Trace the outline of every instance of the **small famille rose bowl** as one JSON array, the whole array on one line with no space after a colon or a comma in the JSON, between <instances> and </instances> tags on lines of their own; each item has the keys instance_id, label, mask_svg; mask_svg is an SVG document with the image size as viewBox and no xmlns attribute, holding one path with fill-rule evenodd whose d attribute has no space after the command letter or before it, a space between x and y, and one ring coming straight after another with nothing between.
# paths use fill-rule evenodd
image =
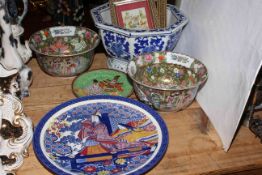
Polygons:
<instances>
[{"instance_id":1,"label":"small famille rose bowl","mask_svg":"<svg viewBox=\"0 0 262 175\"><path fill-rule=\"evenodd\" d=\"M86 72L78 76L73 82L72 87L74 94L78 97L80 97L90 95L109 95L126 97L130 96L133 92L133 88L132 84L129 80L128 76L125 73L118 71L110 69L96 69L98 70L94 70Z\"/></svg>"},{"instance_id":2,"label":"small famille rose bowl","mask_svg":"<svg viewBox=\"0 0 262 175\"><path fill-rule=\"evenodd\" d=\"M87 70L91 65L93 60L95 47L96 48L100 42L100 38L97 33L87 28L82 27L70 26L58 26L56 27L46 28L35 33L29 38L30 48L36 53L36 58L42 70L48 74L53 76L66 77L75 76Z\"/></svg>"},{"instance_id":3,"label":"small famille rose bowl","mask_svg":"<svg viewBox=\"0 0 262 175\"><path fill-rule=\"evenodd\" d=\"M206 66L196 59L192 58L188 56L172 52L152 52L154 53L140 55L135 59L130 61L127 68L127 72L130 77L133 81L134 89L137 95L140 100L153 106L155 109L163 111L178 111L185 108L192 103L199 89L207 79L208 76Z\"/></svg>"}]
</instances>

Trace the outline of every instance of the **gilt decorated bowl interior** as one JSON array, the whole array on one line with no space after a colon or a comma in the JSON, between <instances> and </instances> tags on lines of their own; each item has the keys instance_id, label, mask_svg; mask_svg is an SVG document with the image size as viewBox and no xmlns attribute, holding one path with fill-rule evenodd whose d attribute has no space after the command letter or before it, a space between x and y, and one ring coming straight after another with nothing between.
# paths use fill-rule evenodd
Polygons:
<instances>
[{"instance_id":1,"label":"gilt decorated bowl interior","mask_svg":"<svg viewBox=\"0 0 262 175\"><path fill-rule=\"evenodd\" d=\"M37 60L41 68L47 73L54 76L74 76L83 72L87 70L90 66L92 62L94 54L94 50L98 45L100 41L100 38L97 33L87 28L82 27L70 26L63 26L59 27L53 27L44 29L37 32L32 35L29 40L30 48L35 52Z\"/></svg>"},{"instance_id":2,"label":"gilt decorated bowl interior","mask_svg":"<svg viewBox=\"0 0 262 175\"><path fill-rule=\"evenodd\" d=\"M129 62L127 72L130 77L134 83L134 87L135 91L140 99L146 101L150 103L156 108L162 110L179 110L184 108L190 104L195 97L200 86L206 81L207 77L207 70L204 64L198 60L185 55L180 54L172 52L152 52L154 53L140 55L135 59Z\"/></svg>"}]
</instances>

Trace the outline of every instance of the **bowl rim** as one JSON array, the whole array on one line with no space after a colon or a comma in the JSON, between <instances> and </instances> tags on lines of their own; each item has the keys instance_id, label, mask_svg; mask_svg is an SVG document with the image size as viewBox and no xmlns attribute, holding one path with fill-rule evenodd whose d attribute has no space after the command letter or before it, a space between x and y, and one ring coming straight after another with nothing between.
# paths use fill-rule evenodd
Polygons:
<instances>
[{"instance_id":1,"label":"bowl rim","mask_svg":"<svg viewBox=\"0 0 262 175\"><path fill-rule=\"evenodd\" d=\"M128 63L127 68L127 73L130 78L136 83L143 86L153 89L165 91L169 91L178 90L178 91L183 90L187 90L197 88L202 84L208 79L208 72L207 68L201 61L197 59L192 57L185 54L180 53L172 51L157 51L152 53L172 53L178 56L187 57L188 57L194 60L194 61L198 61L204 67L205 71L205 75L206 75L204 79L198 82L193 85L187 87L183 87L183 88L178 86L174 86L170 88L164 88L151 86L141 82L141 81L136 80L131 74L129 70L129 68L132 62L136 62L136 58L147 54L153 54L151 53L145 53L141 54L134 58Z\"/></svg>"},{"instance_id":2,"label":"bowl rim","mask_svg":"<svg viewBox=\"0 0 262 175\"><path fill-rule=\"evenodd\" d=\"M104 23L100 14L101 14L101 11L105 11L109 9L109 3L105 3L103 4L98 6L90 10L91 15L93 20L96 27L103 30L107 30L119 33L129 37L134 36L143 36L150 35L150 36L162 34L171 34L180 30L188 23L188 19L180 10L179 11L175 5L167 4L167 8L169 8L172 14L178 18L178 21L172 24L167 27L163 28L152 29L146 30L139 30L125 29L108 23ZM101 18L99 22L98 18Z\"/></svg>"},{"instance_id":3,"label":"bowl rim","mask_svg":"<svg viewBox=\"0 0 262 175\"><path fill-rule=\"evenodd\" d=\"M35 32L30 36L28 41L30 49L31 49L38 54L39 54L50 57L71 57L84 54L88 52L92 51L100 44L101 38L99 34L93 30L92 29L80 26L74 26L68 25L66 26L57 26L47 27L39 30ZM41 31L46 30L48 30L52 28L67 28L70 27L81 28L93 33L97 36L97 39L95 43L92 48L76 53L68 55L69 54L59 54L61 55L53 54L49 54L43 53L36 49L32 43L33 37L33 36Z\"/></svg>"}]
</instances>

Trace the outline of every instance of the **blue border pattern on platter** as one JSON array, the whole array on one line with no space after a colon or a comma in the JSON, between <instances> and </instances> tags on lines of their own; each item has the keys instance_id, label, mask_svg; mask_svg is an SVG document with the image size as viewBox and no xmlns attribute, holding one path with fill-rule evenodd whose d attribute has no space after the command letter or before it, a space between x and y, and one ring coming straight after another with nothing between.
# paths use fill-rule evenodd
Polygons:
<instances>
[{"instance_id":1,"label":"blue border pattern on platter","mask_svg":"<svg viewBox=\"0 0 262 175\"><path fill-rule=\"evenodd\" d=\"M40 137L42 129L46 123L49 119L51 117L57 112L62 109L73 104L84 101L89 100L98 100L103 99L112 100L123 101L137 106L143 109L153 116L159 125L162 135L162 140L161 144L157 153L151 161L135 172L128 174L137 175L143 174L145 173L154 167L163 157L167 149L168 143L169 142L168 137L168 130L166 125L164 121L158 113L154 110L148 106L138 101L129 98L117 96L103 95L96 95L92 96L89 96L81 97L74 99L70 100L59 105L48 112L40 121L36 127L34 132L33 141L33 148L38 159L47 169L52 171L53 173L61 175L72 175L62 171L54 165L49 161L48 160L41 149L40 142L41 142Z\"/></svg>"}]
</instances>

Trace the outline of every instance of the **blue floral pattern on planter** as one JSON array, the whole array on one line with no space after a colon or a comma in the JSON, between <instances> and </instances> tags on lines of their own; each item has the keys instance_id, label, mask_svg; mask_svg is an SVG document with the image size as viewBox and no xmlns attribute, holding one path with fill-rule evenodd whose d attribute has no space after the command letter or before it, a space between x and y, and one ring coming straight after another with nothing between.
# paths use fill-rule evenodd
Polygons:
<instances>
[{"instance_id":1,"label":"blue floral pattern on planter","mask_svg":"<svg viewBox=\"0 0 262 175\"><path fill-rule=\"evenodd\" d=\"M137 55L145 53L149 53L155 51L159 51L163 50L164 44L165 43L164 40L165 36L155 36L153 37L139 37L135 39L134 47L134 54Z\"/></svg>"},{"instance_id":2,"label":"blue floral pattern on planter","mask_svg":"<svg viewBox=\"0 0 262 175\"><path fill-rule=\"evenodd\" d=\"M105 47L109 55L112 55L116 57L125 59L125 58L129 57L129 43L123 35L120 35L116 33L109 31L104 31L104 36L103 36Z\"/></svg>"}]
</instances>

